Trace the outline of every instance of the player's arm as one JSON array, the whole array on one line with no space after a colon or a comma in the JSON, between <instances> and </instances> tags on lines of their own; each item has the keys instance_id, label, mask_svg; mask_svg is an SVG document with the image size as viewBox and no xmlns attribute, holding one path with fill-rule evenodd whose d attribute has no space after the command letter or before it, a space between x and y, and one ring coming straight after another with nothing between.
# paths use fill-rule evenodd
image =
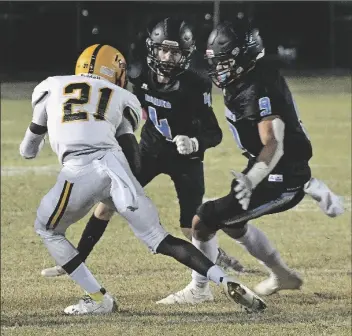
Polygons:
<instances>
[{"instance_id":1,"label":"player's arm","mask_svg":"<svg viewBox=\"0 0 352 336\"><path fill-rule=\"evenodd\" d=\"M222 140L222 136L223 136L221 128L219 126L218 122L211 105L211 92L206 92L203 97L204 103L199 109L199 117L200 125L199 134L196 138L198 142L199 146L199 151L204 151L209 148L214 147L220 144Z\"/></svg>"},{"instance_id":2,"label":"player's arm","mask_svg":"<svg viewBox=\"0 0 352 336\"><path fill-rule=\"evenodd\" d=\"M284 136L285 124L279 116L274 115L263 118L258 124L258 128L260 137L263 147L254 165L251 169L247 174L247 176L251 183L254 189L275 167L283 155L284 153Z\"/></svg>"},{"instance_id":3,"label":"player's arm","mask_svg":"<svg viewBox=\"0 0 352 336\"><path fill-rule=\"evenodd\" d=\"M222 132L212 108L211 93L211 87L202 93L197 93L196 102L193 107L196 111L198 126L198 135L192 138L182 135L178 135L172 140L176 143L179 153L186 155L199 152L203 153L206 149L217 146L222 140Z\"/></svg>"},{"instance_id":4,"label":"player's arm","mask_svg":"<svg viewBox=\"0 0 352 336\"><path fill-rule=\"evenodd\" d=\"M273 107L275 111L280 111L280 107L279 100L274 98L272 102L269 97L263 97L258 100L258 105L253 107L258 119L258 128L259 134L263 147L257 158L255 163L246 175L245 174L232 172L236 177L237 183L234 189L236 196L245 211L248 208L252 191L258 184L266 178L279 162L284 153L284 142L285 124L278 112L273 113L271 105L273 103L275 104Z\"/></svg>"},{"instance_id":5,"label":"player's arm","mask_svg":"<svg viewBox=\"0 0 352 336\"><path fill-rule=\"evenodd\" d=\"M124 108L122 120L116 131L115 136L124 153L132 171L135 176L138 176L141 170L141 163L139 146L136 138L134 133L138 128L140 123L141 115L141 108L139 103L136 98L132 103L130 103Z\"/></svg>"},{"instance_id":6,"label":"player's arm","mask_svg":"<svg viewBox=\"0 0 352 336\"><path fill-rule=\"evenodd\" d=\"M34 90L32 96L32 101L33 115L32 120L25 133L25 135L20 145L19 152L20 150L20 155L26 159L30 159L35 158L43 146L44 144L44 138L47 132L47 121L46 104L49 93L48 84L48 80L45 80L38 85Z\"/></svg>"}]
</instances>

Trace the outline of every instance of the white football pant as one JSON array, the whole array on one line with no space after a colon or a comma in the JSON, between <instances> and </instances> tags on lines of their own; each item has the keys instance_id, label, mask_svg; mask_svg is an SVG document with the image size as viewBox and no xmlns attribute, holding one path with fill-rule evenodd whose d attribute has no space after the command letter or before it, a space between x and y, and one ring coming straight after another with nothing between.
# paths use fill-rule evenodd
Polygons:
<instances>
[{"instance_id":1,"label":"white football pant","mask_svg":"<svg viewBox=\"0 0 352 336\"><path fill-rule=\"evenodd\" d=\"M168 234L160 224L157 209L151 201L145 194L142 187L133 175L122 151L118 150L109 151L102 151L82 157L76 161L71 160L66 163L60 173L54 186L43 198L37 211L37 217L35 223L35 230L43 239L46 246L58 265L63 266L79 253L65 237L66 228L83 218L97 202L104 202L126 219L134 233L154 253L161 242Z\"/></svg>"}]
</instances>

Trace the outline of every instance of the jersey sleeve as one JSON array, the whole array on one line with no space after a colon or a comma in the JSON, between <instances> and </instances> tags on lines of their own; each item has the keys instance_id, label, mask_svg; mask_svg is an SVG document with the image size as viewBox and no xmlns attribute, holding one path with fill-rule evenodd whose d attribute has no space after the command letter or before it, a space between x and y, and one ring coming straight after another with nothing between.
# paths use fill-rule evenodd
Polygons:
<instances>
[{"instance_id":1,"label":"jersey sleeve","mask_svg":"<svg viewBox=\"0 0 352 336\"><path fill-rule=\"evenodd\" d=\"M129 92L128 92L127 98L124 104L123 109L123 115L131 124L134 132L135 131L137 130L141 122L142 116L142 109L141 104L137 97L133 94Z\"/></svg>"},{"instance_id":2,"label":"jersey sleeve","mask_svg":"<svg viewBox=\"0 0 352 336\"><path fill-rule=\"evenodd\" d=\"M38 84L34 89L33 93L32 94L32 107L33 111L32 122L33 123L40 126L46 126L47 124L47 117L46 106L47 98L49 97L50 91L49 82L50 84L49 78L47 78L47 79Z\"/></svg>"},{"instance_id":3,"label":"jersey sleeve","mask_svg":"<svg viewBox=\"0 0 352 336\"><path fill-rule=\"evenodd\" d=\"M272 116L276 116L283 117L283 114L285 106L285 101L282 93L278 89L276 83L267 83L269 84L255 86L253 89L253 95L251 101L247 105L246 111L246 115L250 116L254 119L259 123L266 117Z\"/></svg>"},{"instance_id":4,"label":"jersey sleeve","mask_svg":"<svg viewBox=\"0 0 352 336\"><path fill-rule=\"evenodd\" d=\"M212 87L211 82L206 82L205 84L200 86L200 90L195 93L195 106L197 118L199 125L199 135L196 137L199 143L199 151L204 151L209 148L217 146L221 142L222 138L222 132L215 115L212 106Z\"/></svg>"}]
</instances>

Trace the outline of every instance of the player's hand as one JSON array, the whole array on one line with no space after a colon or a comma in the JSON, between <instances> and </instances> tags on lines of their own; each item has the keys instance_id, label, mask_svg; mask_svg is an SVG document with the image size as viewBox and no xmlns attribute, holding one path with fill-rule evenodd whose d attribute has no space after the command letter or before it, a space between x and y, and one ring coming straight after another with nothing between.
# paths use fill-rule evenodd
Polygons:
<instances>
[{"instance_id":1,"label":"player's hand","mask_svg":"<svg viewBox=\"0 0 352 336\"><path fill-rule=\"evenodd\" d=\"M37 152L33 151L30 153L24 151L22 147L22 142L19 149L20 153L20 154L23 158L28 160L36 158L38 154L42 149L45 144L45 138L43 138L38 146Z\"/></svg>"},{"instance_id":2,"label":"player's hand","mask_svg":"<svg viewBox=\"0 0 352 336\"><path fill-rule=\"evenodd\" d=\"M190 138L187 136L181 135L177 135L173 140L177 147L178 152L183 155L188 155L192 153L197 152L199 148L199 144L197 139L195 138Z\"/></svg>"},{"instance_id":3,"label":"player's hand","mask_svg":"<svg viewBox=\"0 0 352 336\"><path fill-rule=\"evenodd\" d=\"M232 170L231 173L235 176L237 183L234 189L236 196L235 196L239 201L241 205L243 210L247 210L250 202L250 198L253 190L251 181L249 179L245 174L239 173L236 172Z\"/></svg>"}]
</instances>

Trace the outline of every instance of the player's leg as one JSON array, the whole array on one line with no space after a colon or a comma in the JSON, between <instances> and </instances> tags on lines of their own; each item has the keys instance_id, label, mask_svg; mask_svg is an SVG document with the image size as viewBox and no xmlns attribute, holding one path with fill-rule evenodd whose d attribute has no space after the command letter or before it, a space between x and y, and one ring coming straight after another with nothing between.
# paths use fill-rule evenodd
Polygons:
<instances>
[{"instance_id":1,"label":"player's leg","mask_svg":"<svg viewBox=\"0 0 352 336\"><path fill-rule=\"evenodd\" d=\"M139 196L138 209L134 211L127 210L126 212L120 213L129 223L136 236L153 252L169 256L200 274L218 285L222 285L228 297L235 302L250 311L261 311L266 308L266 304L255 294L232 277L229 277L223 270L208 259L205 255L189 242L170 235L164 230L160 223L157 211L150 199L145 196Z\"/></svg>"},{"instance_id":2,"label":"player's leg","mask_svg":"<svg viewBox=\"0 0 352 336\"><path fill-rule=\"evenodd\" d=\"M265 306L264 302L246 287L240 285L237 281L232 278L227 276L221 268L208 259L205 255L189 242L169 235L164 229L160 223L158 213L155 206L149 198L145 196L143 189L134 178L131 173L128 166L126 166L126 171L129 175L134 188L137 190L138 199L137 206L132 207L125 207L124 211L119 210L119 214L125 218L128 222L135 235L153 252L162 254L172 257L181 263L218 284L224 285L226 291L232 300L244 306L250 310L263 310ZM112 193L111 197L117 209L123 209L120 203L122 200L118 193ZM124 165L123 159L119 159L122 165ZM244 293L240 290L244 288Z\"/></svg>"},{"instance_id":3,"label":"player's leg","mask_svg":"<svg viewBox=\"0 0 352 336\"><path fill-rule=\"evenodd\" d=\"M192 219L198 207L201 205L204 194L204 178L203 163L199 160L180 160L177 162L173 162L171 169L169 169L169 173L174 183L180 206L180 220L181 228L187 238L191 237L192 223ZM196 304L208 301L213 301L213 298L207 277L193 271L191 283L182 290L176 293L171 294L165 298L157 302L159 304L164 304L187 303ZM215 233L210 241L209 239L209 247L202 251L211 261L219 265L219 254L217 240ZM243 268L238 261L234 260L230 257L226 257L228 261L227 268L231 265L233 269L234 264ZM197 247L197 243L193 244Z\"/></svg>"},{"instance_id":4,"label":"player's leg","mask_svg":"<svg viewBox=\"0 0 352 336\"><path fill-rule=\"evenodd\" d=\"M94 205L94 198L102 196L101 190L108 188L110 182L108 178L88 168L85 173L83 168L76 176L74 170L65 167L61 172L55 185L42 200L38 209L35 224L35 231L42 239L49 252L57 264L79 285L87 292L88 296L83 297L78 304L65 308L65 314L105 313L113 311L115 307L114 299L105 291L83 262L77 249L66 239L65 234L67 227L84 217ZM96 181L93 185L88 182L92 180Z\"/></svg>"},{"instance_id":5,"label":"player's leg","mask_svg":"<svg viewBox=\"0 0 352 336\"><path fill-rule=\"evenodd\" d=\"M176 163L172 165L172 169L170 169L170 175L175 185L180 207L180 226L186 238L192 241L192 219L198 208L202 203L205 191L203 162L199 160L187 160L180 160ZM226 254L226 252L218 247L216 242L216 238L214 238L214 246L217 246L217 250L207 255L212 261L215 254L215 263L225 269L237 272L243 272L244 268L238 260ZM202 281L200 278L198 285L201 285ZM196 282L198 277L194 275Z\"/></svg>"},{"instance_id":6,"label":"player's leg","mask_svg":"<svg viewBox=\"0 0 352 336\"><path fill-rule=\"evenodd\" d=\"M337 195L322 181L313 177L304 185L304 192L313 198L319 205L321 209L327 216L332 217L336 217L344 213L345 209L344 210L343 198Z\"/></svg>"},{"instance_id":7,"label":"player's leg","mask_svg":"<svg viewBox=\"0 0 352 336\"><path fill-rule=\"evenodd\" d=\"M245 225L247 221L265 215L284 211L293 207L299 203L304 196L303 187L293 192L283 193L283 189L279 186L269 185L265 182L257 187L252 196L249 210L244 211L239 204L232 191L234 186L235 180L229 194L223 198L203 204L198 211L198 217L195 218L194 225L194 237L200 241L200 248L205 250L209 236L208 232L214 225L222 228L224 232L241 244L252 255L265 265L271 271L271 277L264 284L256 286L256 290L263 295L269 295L280 289L298 289L302 285L302 281L298 275L287 267L277 251L263 232L257 228L249 224ZM278 279L275 283L276 288L269 288L273 278Z\"/></svg>"},{"instance_id":8,"label":"player's leg","mask_svg":"<svg viewBox=\"0 0 352 336\"><path fill-rule=\"evenodd\" d=\"M265 233L250 223L248 223L243 225L243 227L231 226L224 227L223 231L228 235L235 240L249 252L254 257L268 269L270 274L269 278L257 285L254 289L257 294L264 295L270 295L280 290L294 289L298 289L302 286L303 282L300 276L296 272L289 268L285 262L281 257L279 252L269 240Z\"/></svg>"},{"instance_id":9,"label":"player's leg","mask_svg":"<svg viewBox=\"0 0 352 336\"><path fill-rule=\"evenodd\" d=\"M105 231L107 226L115 211L110 207L106 204L100 203L96 208L94 212L88 222L80 240L77 247L78 250L82 256L84 262L102 236ZM141 162L142 170L140 174L137 178L140 183L143 187L147 185L153 178L159 174L158 167L159 167L155 159L149 158L145 151L141 150Z\"/></svg>"},{"instance_id":10,"label":"player's leg","mask_svg":"<svg viewBox=\"0 0 352 336\"><path fill-rule=\"evenodd\" d=\"M77 247L83 261L85 261L106 230L107 226L115 211L109 204L100 202L94 211L87 223ZM160 173L160 166L155 158L149 156L148 153L141 148L141 160L142 170L140 176L138 176L138 180L143 187L149 183L152 179ZM41 274L46 277L54 277L66 274L62 267L58 265L48 268L42 270Z\"/></svg>"},{"instance_id":11,"label":"player's leg","mask_svg":"<svg viewBox=\"0 0 352 336\"><path fill-rule=\"evenodd\" d=\"M110 207L106 204L100 202L95 209L86 226L83 232L80 240L77 246L77 249L80 255L82 261L85 262L87 258L93 249L104 233L108 223L115 211ZM65 270L61 266L57 265L55 266L43 269L41 273L44 277L54 277L61 276L66 274Z\"/></svg>"},{"instance_id":12,"label":"player's leg","mask_svg":"<svg viewBox=\"0 0 352 336\"><path fill-rule=\"evenodd\" d=\"M179 202L180 210L180 227L184 235L188 240L192 241L192 219L196 210L201 203L205 192L204 181L203 163L199 160L181 159L177 161L173 160L168 166L167 172L173 181ZM172 294L161 300L157 301L157 304L189 303L194 304L209 301L213 301L213 296L209 284L208 278L194 271L193 270L192 275L193 280L186 288L179 292ZM205 254L211 261L215 263L218 254L217 249L217 243L215 238L213 254L209 253Z\"/></svg>"}]
</instances>

